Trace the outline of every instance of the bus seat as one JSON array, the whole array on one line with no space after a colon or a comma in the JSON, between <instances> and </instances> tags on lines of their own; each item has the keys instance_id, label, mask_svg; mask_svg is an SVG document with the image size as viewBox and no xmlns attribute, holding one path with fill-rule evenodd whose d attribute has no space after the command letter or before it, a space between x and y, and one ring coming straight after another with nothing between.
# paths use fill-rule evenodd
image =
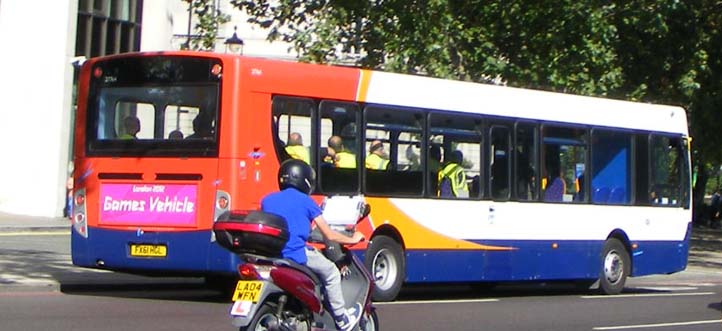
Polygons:
<instances>
[{"instance_id":1,"label":"bus seat","mask_svg":"<svg viewBox=\"0 0 722 331\"><path fill-rule=\"evenodd\" d=\"M562 201L563 199L565 187L563 180L557 176L552 182L546 189L544 192L544 201Z\"/></svg>"},{"instance_id":2,"label":"bus seat","mask_svg":"<svg viewBox=\"0 0 722 331\"><path fill-rule=\"evenodd\" d=\"M593 195L592 199L594 203L607 203L609 199L610 194L610 190L609 187L603 186L605 187L599 187L594 189Z\"/></svg>"}]
</instances>

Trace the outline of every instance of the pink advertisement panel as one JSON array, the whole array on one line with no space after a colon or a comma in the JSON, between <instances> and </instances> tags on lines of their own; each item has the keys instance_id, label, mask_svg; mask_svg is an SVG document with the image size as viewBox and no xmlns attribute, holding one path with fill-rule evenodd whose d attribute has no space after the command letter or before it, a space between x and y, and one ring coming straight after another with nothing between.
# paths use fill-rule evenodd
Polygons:
<instances>
[{"instance_id":1,"label":"pink advertisement panel","mask_svg":"<svg viewBox=\"0 0 722 331\"><path fill-rule=\"evenodd\" d=\"M100 190L100 223L108 225L135 225L158 226L180 226L187 227L195 225L197 205L197 185L161 184L102 184Z\"/></svg>"}]
</instances>

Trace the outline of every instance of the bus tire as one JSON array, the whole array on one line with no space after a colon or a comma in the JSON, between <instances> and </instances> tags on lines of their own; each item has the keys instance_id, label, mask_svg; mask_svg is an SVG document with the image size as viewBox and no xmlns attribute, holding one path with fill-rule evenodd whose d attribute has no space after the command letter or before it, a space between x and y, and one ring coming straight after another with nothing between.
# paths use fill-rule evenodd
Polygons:
<instances>
[{"instance_id":1,"label":"bus tire","mask_svg":"<svg viewBox=\"0 0 722 331\"><path fill-rule=\"evenodd\" d=\"M394 300L400 291L405 278L405 261L402 248L398 242L391 238L383 235L373 238L369 243L364 260L366 268L370 272L375 284L372 298L376 301L390 301Z\"/></svg>"},{"instance_id":2,"label":"bus tire","mask_svg":"<svg viewBox=\"0 0 722 331\"><path fill-rule=\"evenodd\" d=\"M599 280L599 289L603 294L614 295L621 293L624 287L627 278L630 274L631 270L631 260L627 250L620 240L614 238L610 238L604 244L601 257L601 268Z\"/></svg>"}]
</instances>

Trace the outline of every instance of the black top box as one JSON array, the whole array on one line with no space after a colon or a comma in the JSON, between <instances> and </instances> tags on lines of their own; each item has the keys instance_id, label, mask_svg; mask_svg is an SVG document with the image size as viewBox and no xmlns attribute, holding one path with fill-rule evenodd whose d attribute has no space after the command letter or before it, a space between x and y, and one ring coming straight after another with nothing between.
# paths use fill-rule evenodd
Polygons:
<instances>
[{"instance_id":1,"label":"black top box","mask_svg":"<svg viewBox=\"0 0 722 331\"><path fill-rule=\"evenodd\" d=\"M288 227L285 218L275 214L258 211L254 211L246 215L232 212L227 213L220 217L218 221L214 224L213 228L218 244L231 251L238 254L254 254L272 257L281 257L282 250L288 240L289 236Z\"/></svg>"}]
</instances>

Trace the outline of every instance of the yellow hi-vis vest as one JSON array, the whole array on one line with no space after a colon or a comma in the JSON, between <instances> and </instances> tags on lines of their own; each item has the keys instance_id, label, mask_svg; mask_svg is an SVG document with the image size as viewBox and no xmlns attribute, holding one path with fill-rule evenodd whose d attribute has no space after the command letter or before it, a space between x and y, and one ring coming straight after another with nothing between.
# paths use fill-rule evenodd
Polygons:
<instances>
[{"instance_id":1,"label":"yellow hi-vis vest","mask_svg":"<svg viewBox=\"0 0 722 331\"><path fill-rule=\"evenodd\" d=\"M439 171L438 178L438 185L437 196L441 196L441 186L444 178L448 178L451 185L452 192L455 197L464 198L468 198L469 196L468 183L467 185L465 173L462 167L455 163L450 163L443 167L441 171Z\"/></svg>"},{"instance_id":2,"label":"yellow hi-vis vest","mask_svg":"<svg viewBox=\"0 0 722 331\"><path fill-rule=\"evenodd\" d=\"M341 168L356 168L356 158L354 154L345 151L341 151L336 153L336 159L335 163L336 167Z\"/></svg>"},{"instance_id":3,"label":"yellow hi-vis vest","mask_svg":"<svg viewBox=\"0 0 722 331\"><path fill-rule=\"evenodd\" d=\"M386 170L388 166L389 162L389 160L387 160L376 154L372 153L367 156L365 163L366 168L370 169L379 170Z\"/></svg>"},{"instance_id":4,"label":"yellow hi-vis vest","mask_svg":"<svg viewBox=\"0 0 722 331\"><path fill-rule=\"evenodd\" d=\"M306 147L301 145L296 145L292 146L287 146L285 149L286 151L292 158L304 161L308 164L310 164L310 158L309 153Z\"/></svg>"}]
</instances>

